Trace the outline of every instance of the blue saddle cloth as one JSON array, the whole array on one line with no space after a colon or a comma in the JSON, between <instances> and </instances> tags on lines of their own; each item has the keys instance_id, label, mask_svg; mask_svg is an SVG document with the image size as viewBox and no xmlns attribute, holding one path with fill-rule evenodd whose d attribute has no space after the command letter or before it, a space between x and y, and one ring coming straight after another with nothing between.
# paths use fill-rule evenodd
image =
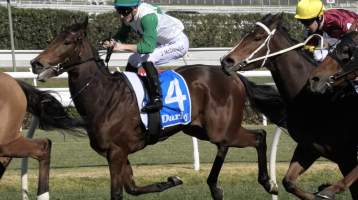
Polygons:
<instances>
[{"instance_id":1,"label":"blue saddle cloth","mask_svg":"<svg viewBox=\"0 0 358 200\"><path fill-rule=\"evenodd\" d=\"M174 71L172 70L166 70L160 74L159 79L161 84L163 104L163 107L160 112L161 118L161 124L162 128L170 127L171 126L183 124L183 125L187 124L191 122L191 105L190 94L186 83L183 77Z\"/></svg>"}]
</instances>

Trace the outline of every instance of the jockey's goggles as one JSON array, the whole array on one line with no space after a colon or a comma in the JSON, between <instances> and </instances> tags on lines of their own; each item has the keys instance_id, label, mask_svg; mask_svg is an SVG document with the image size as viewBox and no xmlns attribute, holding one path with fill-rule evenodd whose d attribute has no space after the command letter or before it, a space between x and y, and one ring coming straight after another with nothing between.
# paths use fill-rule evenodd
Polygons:
<instances>
[{"instance_id":1,"label":"jockey's goggles","mask_svg":"<svg viewBox=\"0 0 358 200\"><path fill-rule=\"evenodd\" d=\"M305 27L306 25L306 27L311 25L316 19L317 18L312 18L314 19L301 19L299 20Z\"/></svg>"},{"instance_id":2,"label":"jockey's goggles","mask_svg":"<svg viewBox=\"0 0 358 200\"><path fill-rule=\"evenodd\" d=\"M129 7L117 7L116 9L117 13L125 17L127 16L132 12L133 8Z\"/></svg>"}]
</instances>

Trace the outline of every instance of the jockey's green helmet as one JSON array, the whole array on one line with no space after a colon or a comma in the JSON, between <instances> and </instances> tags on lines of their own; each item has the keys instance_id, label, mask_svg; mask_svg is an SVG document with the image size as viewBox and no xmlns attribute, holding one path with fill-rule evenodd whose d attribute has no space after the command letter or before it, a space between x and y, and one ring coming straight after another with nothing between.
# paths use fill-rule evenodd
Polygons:
<instances>
[{"instance_id":1,"label":"jockey's green helmet","mask_svg":"<svg viewBox=\"0 0 358 200\"><path fill-rule=\"evenodd\" d=\"M130 8L137 7L139 5L140 1L141 0L114 0L114 5L116 9L121 8Z\"/></svg>"},{"instance_id":2,"label":"jockey's green helmet","mask_svg":"<svg viewBox=\"0 0 358 200\"><path fill-rule=\"evenodd\" d=\"M294 17L297 19L303 20L316 18L323 15L325 8L321 0L300 0L297 5L296 9L296 13Z\"/></svg>"}]
</instances>

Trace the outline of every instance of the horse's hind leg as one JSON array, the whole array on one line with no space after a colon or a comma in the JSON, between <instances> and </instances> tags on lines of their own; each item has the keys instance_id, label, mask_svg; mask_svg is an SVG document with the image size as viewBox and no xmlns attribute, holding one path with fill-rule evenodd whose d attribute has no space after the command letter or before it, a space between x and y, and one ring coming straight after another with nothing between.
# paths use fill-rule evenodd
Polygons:
<instances>
[{"instance_id":1,"label":"horse's hind leg","mask_svg":"<svg viewBox=\"0 0 358 200\"><path fill-rule=\"evenodd\" d=\"M228 147L223 146L221 145L217 145L218 149L216 157L209 175L207 181L207 185L208 183L211 193L211 194L214 200L222 200L223 198L223 193L222 189L218 187L217 183L219 174L223 165L224 161L228 151Z\"/></svg>"},{"instance_id":2,"label":"horse's hind leg","mask_svg":"<svg viewBox=\"0 0 358 200\"><path fill-rule=\"evenodd\" d=\"M168 177L168 180L165 182L161 182L152 184L145 186L140 187L136 185L133 179L133 172L129 161L126 154L122 152L118 146L115 150L110 150L110 152L107 156L108 161L110 169L111 181L111 200L123 200L123 186L127 193L133 195L139 195L148 193L161 192L175 186L181 185L182 181L177 177Z\"/></svg>"},{"instance_id":3,"label":"horse's hind leg","mask_svg":"<svg viewBox=\"0 0 358 200\"><path fill-rule=\"evenodd\" d=\"M29 156L39 161L39 171L38 186L38 190L37 194L39 200L45 200L49 199L49 169L50 161L51 141L47 139L28 139L23 137L19 137L19 138L6 145L0 145L0 157L16 157L18 158L29 157Z\"/></svg>"},{"instance_id":4,"label":"horse's hind leg","mask_svg":"<svg viewBox=\"0 0 358 200\"><path fill-rule=\"evenodd\" d=\"M233 146L241 148L248 147L248 146L255 147L257 151L258 159L258 166L259 172L258 181L265 189L265 190L271 194L278 194L278 187L270 178L268 174L267 163L267 157L266 153L267 149L266 140L266 134L265 130L262 129L258 130L248 130L242 127L241 127L238 135L236 135L228 140L229 141L229 146Z\"/></svg>"},{"instance_id":5,"label":"horse's hind leg","mask_svg":"<svg viewBox=\"0 0 358 200\"><path fill-rule=\"evenodd\" d=\"M0 179L2 178L3 174L4 174L7 167L10 163L10 162L12 159L8 157L0 157Z\"/></svg>"},{"instance_id":6,"label":"horse's hind leg","mask_svg":"<svg viewBox=\"0 0 358 200\"><path fill-rule=\"evenodd\" d=\"M298 144L296 148L292 159L288 170L283 180L283 186L285 187L286 191L295 195L301 199L308 200L312 200L315 198L313 194L304 191L297 186L296 183L297 178L302 174L320 157L318 153L312 148L306 148L302 145Z\"/></svg>"}]
</instances>

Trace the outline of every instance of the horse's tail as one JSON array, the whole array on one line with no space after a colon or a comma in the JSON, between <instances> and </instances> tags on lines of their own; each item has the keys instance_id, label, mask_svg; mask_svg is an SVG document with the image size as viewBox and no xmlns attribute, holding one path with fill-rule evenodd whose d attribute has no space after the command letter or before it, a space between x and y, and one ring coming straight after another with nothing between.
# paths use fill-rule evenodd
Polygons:
<instances>
[{"instance_id":1,"label":"horse's tail","mask_svg":"<svg viewBox=\"0 0 358 200\"><path fill-rule=\"evenodd\" d=\"M239 74L238 74L242 82L244 83L249 101L252 108L257 111L264 114L270 121L279 126L287 128L286 105L278 92L274 87L267 85L258 85Z\"/></svg>"},{"instance_id":2,"label":"horse's tail","mask_svg":"<svg viewBox=\"0 0 358 200\"><path fill-rule=\"evenodd\" d=\"M75 118L69 116L65 109L62 105L55 97L51 95L49 91L43 91L39 90L32 86L22 81L17 80L18 84L20 85L26 96L27 100L27 111L39 118L39 128L46 130L56 129L73 130L73 131L77 128L84 128L85 124L83 120Z\"/></svg>"}]
</instances>

